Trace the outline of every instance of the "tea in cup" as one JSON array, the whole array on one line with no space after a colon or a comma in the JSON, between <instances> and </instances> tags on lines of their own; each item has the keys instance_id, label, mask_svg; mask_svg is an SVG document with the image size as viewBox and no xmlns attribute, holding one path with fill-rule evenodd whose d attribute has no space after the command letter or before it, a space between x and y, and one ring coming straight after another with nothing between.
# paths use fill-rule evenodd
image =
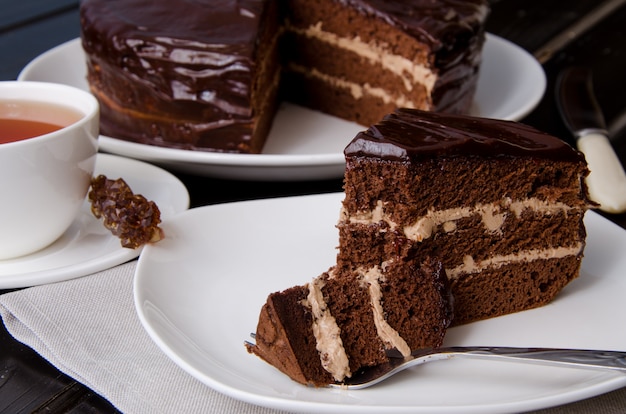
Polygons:
<instances>
[{"instance_id":1,"label":"tea in cup","mask_svg":"<svg viewBox=\"0 0 626 414\"><path fill-rule=\"evenodd\" d=\"M99 125L99 108L96 99L88 92L66 85L41 82L1 81L0 86L0 261L30 254L49 246L67 230L75 219L88 191L96 160Z\"/></svg>"}]
</instances>

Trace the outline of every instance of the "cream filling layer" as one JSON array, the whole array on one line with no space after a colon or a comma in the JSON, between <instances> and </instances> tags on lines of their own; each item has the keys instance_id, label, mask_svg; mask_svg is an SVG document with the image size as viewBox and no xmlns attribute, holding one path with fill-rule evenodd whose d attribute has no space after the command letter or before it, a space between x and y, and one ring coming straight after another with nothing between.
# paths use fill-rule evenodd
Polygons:
<instances>
[{"instance_id":1,"label":"cream filling layer","mask_svg":"<svg viewBox=\"0 0 626 414\"><path fill-rule=\"evenodd\" d=\"M521 262L530 262L536 260L545 260L559 258L563 258L580 254L584 246L582 242L570 247L560 247L544 249L533 249L505 255L496 255L476 263L471 255L464 255L463 264L451 269L445 269L447 277L451 280L457 279L461 274L471 274L478 273L487 269L496 269L505 265Z\"/></svg>"},{"instance_id":2,"label":"cream filling layer","mask_svg":"<svg viewBox=\"0 0 626 414\"><path fill-rule=\"evenodd\" d=\"M394 328L389 325L385 318L382 303L383 296L379 282L385 280L384 275L377 266L367 270L360 268L356 270L360 275L361 284L368 287L374 320L378 336L384 343L389 344L394 347L405 357L411 356L411 350L406 342Z\"/></svg>"},{"instance_id":3,"label":"cream filling layer","mask_svg":"<svg viewBox=\"0 0 626 414\"><path fill-rule=\"evenodd\" d=\"M316 341L316 348L320 356L321 364L325 370L331 374L336 381L340 381L352 375L349 366L349 361L341 337L341 330L326 304L322 291L325 282L319 278L315 278L308 286L309 291L307 297L302 304L310 308L313 318L312 330ZM385 278L379 267L375 266L369 269L358 268L357 272L361 285L367 288L370 298L372 313L377 333L382 342L396 348L405 357L410 356L411 350L406 342L395 329L386 322L384 310L382 306L383 296L380 284ZM328 275L334 277L334 268Z\"/></svg>"},{"instance_id":4,"label":"cream filling layer","mask_svg":"<svg viewBox=\"0 0 626 414\"><path fill-rule=\"evenodd\" d=\"M317 278L307 285L309 290L305 305L309 306L313 315L313 333L316 340L316 348L320 356L320 360L324 369L331 374L336 381L341 381L346 377L350 377L349 361L340 335L341 331L335 319L330 312L325 301L321 290L324 284L322 280Z\"/></svg>"},{"instance_id":5,"label":"cream filling layer","mask_svg":"<svg viewBox=\"0 0 626 414\"><path fill-rule=\"evenodd\" d=\"M408 239L420 242L431 237L440 227L445 232L450 232L456 230L456 222L461 219L479 215L485 231L489 233L495 233L500 232L505 220L511 213L518 217L527 209L547 215L570 211L572 207L560 202L553 203L535 198L531 198L524 200L514 201L510 198L506 198L497 203L478 204L468 207L464 207L441 210L428 210L424 216L417 218L414 222L402 226L402 231ZM387 224L391 230L395 230L401 226L392 220L390 215L385 210L385 203L378 199L374 209L360 212L350 215L342 208L340 221L366 225L383 222Z\"/></svg>"},{"instance_id":6,"label":"cream filling layer","mask_svg":"<svg viewBox=\"0 0 626 414\"><path fill-rule=\"evenodd\" d=\"M372 42L366 43L358 36L351 38L341 37L334 33L323 30L322 22L319 22L306 28L296 28L288 23L287 29L295 33L324 42L338 48L354 53L367 60L372 64L377 64L401 78L407 91L411 91L415 83L422 84L430 95L437 80L437 75L430 69L407 58L389 52L389 47L386 43Z\"/></svg>"},{"instance_id":7,"label":"cream filling layer","mask_svg":"<svg viewBox=\"0 0 626 414\"><path fill-rule=\"evenodd\" d=\"M416 108L415 103L403 96L393 96L383 89L378 87L373 87L368 83L360 84L336 77L325 74L314 68L309 68L289 62L288 66L291 71L304 74L304 75L316 78L337 88L349 90L354 99L358 100L365 96L372 96L381 100L386 104L391 103L397 107Z\"/></svg>"}]
</instances>

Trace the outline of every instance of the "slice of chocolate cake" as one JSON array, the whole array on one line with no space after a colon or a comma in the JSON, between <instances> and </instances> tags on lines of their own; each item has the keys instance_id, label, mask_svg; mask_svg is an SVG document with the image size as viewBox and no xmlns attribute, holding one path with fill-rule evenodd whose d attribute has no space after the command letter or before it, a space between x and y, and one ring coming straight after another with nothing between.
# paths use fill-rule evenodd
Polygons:
<instances>
[{"instance_id":1,"label":"slice of chocolate cake","mask_svg":"<svg viewBox=\"0 0 626 414\"><path fill-rule=\"evenodd\" d=\"M340 272L359 267L370 267L393 257L421 257L436 256L441 258L455 299L455 325L541 306L550 302L567 283L578 276L585 243L584 213L590 205L584 181L588 171L583 155L559 139L518 123L402 109L395 112L356 137L346 148L345 198L339 224L340 242L337 265Z\"/></svg>"},{"instance_id":2,"label":"slice of chocolate cake","mask_svg":"<svg viewBox=\"0 0 626 414\"><path fill-rule=\"evenodd\" d=\"M428 259L421 264L412 259L407 261L397 258L375 265L344 272L333 268L307 284L271 294L261 311L255 337L256 345L247 344L249 352L254 353L296 381L306 385L321 386L341 382L359 370L386 362L390 351L397 351L406 356L413 350L440 346L451 320L452 306L447 281L440 262Z\"/></svg>"}]
</instances>

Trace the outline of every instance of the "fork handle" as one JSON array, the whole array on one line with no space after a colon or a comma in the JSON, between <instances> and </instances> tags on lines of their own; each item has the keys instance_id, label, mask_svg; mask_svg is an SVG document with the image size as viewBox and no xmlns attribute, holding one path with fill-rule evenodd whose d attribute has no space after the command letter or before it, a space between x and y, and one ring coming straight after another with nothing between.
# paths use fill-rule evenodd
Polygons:
<instances>
[{"instance_id":1,"label":"fork handle","mask_svg":"<svg viewBox=\"0 0 626 414\"><path fill-rule=\"evenodd\" d=\"M536 362L545 365L565 365L583 368L608 369L618 371L626 372L626 352L601 350L572 349L556 348L528 348L506 347L449 347L438 349L440 353L453 357L458 356L487 359L516 360L522 360L526 362Z\"/></svg>"}]
</instances>

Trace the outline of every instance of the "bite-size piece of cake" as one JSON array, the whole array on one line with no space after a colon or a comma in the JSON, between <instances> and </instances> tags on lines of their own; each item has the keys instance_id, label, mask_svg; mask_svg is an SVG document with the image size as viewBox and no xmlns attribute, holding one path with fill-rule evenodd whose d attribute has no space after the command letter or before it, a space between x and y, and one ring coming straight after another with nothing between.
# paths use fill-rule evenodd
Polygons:
<instances>
[{"instance_id":1,"label":"bite-size piece of cake","mask_svg":"<svg viewBox=\"0 0 626 414\"><path fill-rule=\"evenodd\" d=\"M342 382L360 370L386 362L391 357L408 356L414 349L440 347L452 315L452 302L441 262L429 259L423 262L394 258L379 264L347 271L332 268L309 283L271 294L261 311L255 337L256 344L247 344L248 351L257 355L297 382L318 387Z\"/></svg>"}]
</instances>

